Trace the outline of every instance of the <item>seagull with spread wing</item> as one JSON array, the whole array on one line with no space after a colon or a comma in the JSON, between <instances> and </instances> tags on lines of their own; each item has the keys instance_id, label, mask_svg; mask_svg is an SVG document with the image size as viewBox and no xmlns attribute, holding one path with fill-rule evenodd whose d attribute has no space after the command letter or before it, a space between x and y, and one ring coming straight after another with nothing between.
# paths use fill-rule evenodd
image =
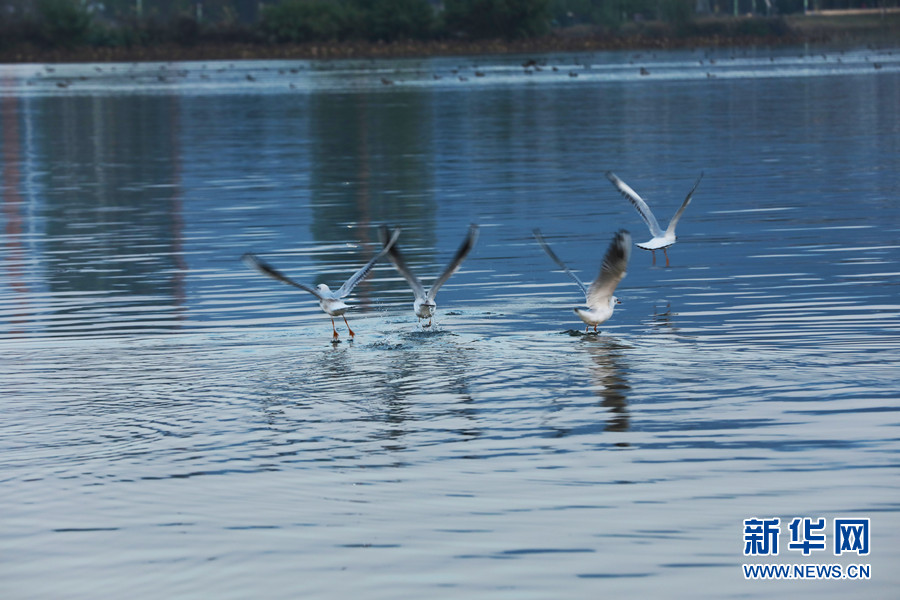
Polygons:
<instances>
[{"instance_id":1,"label":"seagull with spread wing","mask_svg":"<svg viewBox=\"0 0 900 600\"><path fill-rule=\"evenodd\" d=\"M631 251L631 234L622 228L617 232L604 257L600 272L596 279L587 287L557 256L545 241L539 229L535 229L533 233L536 239L548 256L580 287L586 298L586 306L574 308L574 312L586 323L586 333L589 326L593 326L596 333L597 326L611 318L615 308L621 301L613 294L618 284L625 275Z\"/></svg>"},{"instance_id":2,"label":"seagull with spread wing","mask_svg":"<svg viewBox=\"0 0 900 600\"><path fill-rule=\"evenodd\" d=\"M655 217L646 202L629 186L613 173L608 171L606 176L625 198L629 200L636 209L647 225L654 238L646 242L635 244L640 248L653 251L653 262L655 266L655 249L663 249L666 259L666 266L669 267L669 260L666 249L676 242L675 228L683 213L689 204L696 189L703 176L702 172L681 206L672 218L666 230L661 229Z\"/></svg>"},{"instance_id":3,"label":"seagull with spread wing","mask_svg":"<svg viewBox=\"0 0 900 600\"><path fill-rule=\"evenodd\" d=\"M319 304L323 311L331 317L333 328L333 340L337 340L339 336L334 323L334 316L342 316L352 339L355 335L347 320L345 314L351 307L343 301L366 276L378 260L390 250L400 234L400 228L393 231L380 252L354 274L337 290L333 291L325 284L319 284L313 287L292 280L256 256L250 253L244 254L242 259L247 265L272 278L312 294L319 300Z\"/></svg>"},{"instance_id":4,"label":"seagull with spread wing","mask_svg":"<svg viewBox=\"0 0 900 600\"><path fill-rule=\"evenodd\" d=\"M460 267L462 263L474 246L478 237L479 227L473 223L469 228L467 235L454 256L444 271L427 291L422 283L411 271L407 265L397 245L391 246L388 251L388 256L397 270L407 281L414 294L414 312L419 319L429 318L428 324L424 327L430 327L436 308L435 298L438 291L443 285ZM387 243L387 227L382 226L381 231L382 239Z\"/></svg>"}]
</instances>

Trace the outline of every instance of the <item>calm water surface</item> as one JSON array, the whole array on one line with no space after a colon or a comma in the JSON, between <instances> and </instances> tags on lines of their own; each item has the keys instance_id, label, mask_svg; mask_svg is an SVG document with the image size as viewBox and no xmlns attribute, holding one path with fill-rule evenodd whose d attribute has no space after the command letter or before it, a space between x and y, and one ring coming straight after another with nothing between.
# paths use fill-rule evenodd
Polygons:
<instances>
[{"instance_id":1,"label":"calm water surface","mask_svg":"<svg viewBox=\"0 0 900 600\"><path fill-rule=\"evenodd\" d=\"M900 367L900 51L815 52L775 50L539 56L537 68L523 68L526 57L337 62L261 62L0 66L0 398L0 595L5 598L490 597L520 598L665 597L682 586L703 598L895 596L900 546L898 378ZM602 176L610 168L633 186L666 223L701 171L705 176L680 225L669 268L637 248L618 294L624 302L598 335L585 335L571 307L582 304L579 291L540 250L530 232L538 225L560 256L590 280L616 228L629 228L638 242L650 238L638 215ZM435 326L418 326L407 286L386 261L356 289L349 318L357 339L331 344L330 321L309 295L260 276L240 263L241 253L256 252L297 280L338 285L376 251L380 223L402 225L401 245L413 270L429 282L452 256L471 221L482 225L479 245L439 295ZM829 529L827 550L807 556L787 549L791 518L871 517L872 553L835 557ZM740 564L872 564L869 582L745 582ZM778 557L743 557L743 519L780 516L783 524Z\"/></svg>"}]
</instances>

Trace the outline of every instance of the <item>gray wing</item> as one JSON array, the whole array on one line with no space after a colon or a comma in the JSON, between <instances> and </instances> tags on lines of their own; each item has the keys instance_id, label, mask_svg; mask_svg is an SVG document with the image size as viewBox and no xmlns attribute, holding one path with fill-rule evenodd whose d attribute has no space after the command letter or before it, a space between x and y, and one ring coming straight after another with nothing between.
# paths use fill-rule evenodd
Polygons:
<instances>
[{"instance_id":1,"label":"gray wing","mask_svg":"<svg viewBox=\"0 0 900 600\"><path fill-rule=\"evenodd\" d=\"M533 232L534 236L545 252L565 273L571 277L580 288L587 298L589 294L585 285L556 255L545 241L539 229L535 229Z\"/></svg>"},{"instance_id":2,"label":"gray wing","mask_svg":"<svg viewBox=\"0 0 900 600\"><path fill-rule=\"evenodd\" d=\"M394 265L397 270L406 280L411 288L417 300L424 300L426 295L424 287L420 280L413 274L407 265L404 258L397 245L393 244L388 251L388 257ZM387 245L389 238L389 231L386 225L380 228L380 237L383 244Z\"/></svg>"},{"instance_id":3,"label":"gray wing","mask_svg":"<svg viewBox=\"0 0 900 600\"><path fill-rule=\"evenodd\" d=\"M599 275L591 284L587 294L588 305L592 306L607 303L614 292L618 284L625 275L631 251L631 234L627 231L621 228L616 234L605 254Z\"/></svg>"},{"instance_id":4,"label":"gray wing","mask_svg":"<svg viewBox=\"0 0 900 600\"><path fill-rule=\"evenodd\" d=\"M378 260L388 252L395 243L400 233L400 228L395 228L392 233L390 238L379 253L377 254L367 263L355 273L339 288L335 294L337 298L343 298L349 295L353 289L369 272Z\"/></svg>"},{"instance_id":5,"label":"gray wing","mask_svg":"<svg viewBox=\"0 0 900 600\"><path fill-rule=\"evenodd\" d=\"M695 191L703 176L702 172L693 187L687 195L682 205L672 218L667 228L667 233L674 233L676 225L685 210L689 204Z\"/></svg>"},{"instance_id":6,"label":"gray wing","mask_svg":"<svg viewBox=\"0 0 900 600\"><path fill-rule=\"evenodd\" d=\"M433 300L441 286L457 271L468 254L474 246L478 238L479 228L477 224L471 224L466 237L453 258L444 271L431 287L427 294L427 298Z\"/></svg>"},{"instance_id":7,"label":"gray wing","mask_svg":"<svg viewBox=\"0 0 900 600\"><path fill-rule=\"evenodd\" d=\"M628 199L637 210L649 228L651 233L655 237L661 237L663 233L655 217L647 204L631 187L626 184L612 172L608 171L606 176L626 199Z\"/></svg>"},{"instance_id":8,"label":"gray wing","mask_svg":"<svg viewBox=\"0 0 900 600\"><path fill-rule=\"evenodd\" d=\"M252 268L267 276L310 293L321 300L323 298L316 289L301 283L296 282L286 276L267 263L250 253L246 253L242 257L243 262Z\"/></svg>"}]
</instances>

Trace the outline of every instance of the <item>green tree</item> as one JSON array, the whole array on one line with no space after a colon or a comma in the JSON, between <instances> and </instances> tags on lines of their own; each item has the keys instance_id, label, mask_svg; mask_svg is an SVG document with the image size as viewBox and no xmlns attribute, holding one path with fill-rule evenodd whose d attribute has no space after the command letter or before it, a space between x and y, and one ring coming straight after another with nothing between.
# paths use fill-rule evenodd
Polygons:
<instances>
[{"instance_id":1,"label":"green tree","mask_svg":"<svg viewBox=\"0 0 900 600\"><path fill-rule=\"evenodd\" d=\"M694 0L661 0L659 12L660 19L678 27L682 27L689 23L694 17L694 8L695 4Z\"/></svg>"},{"instance_id":2,"label":"green tree","mask_svg":"<svg viewBox=\"0 0 900 600\"><path fill-rule=\"evenodd\" d=\"M362 36L372 40L390 41L400 39L417 39L429 37L433 32L435 18L433 9L427 0L354 0L362 15Z\"/></svg>"},{"instance_id":3,"label":"green tree","mask_svg":"<svg viewBox=\"0 0 900 600\"><path fill-rule=\"evenodd\" d=\"M82 4L77 0L38 0L37 7L38 30L44 42L54 46L74 46L86 41L91 30L91 16Z\"/></svg>"},{"instance_id":4,"label":"green tree","mask_svg":"<svg viewBox=\"0 0 900 600\"><path fill-rule=\"evenodd\" d=\"M552 0L550 5L554 22L559 25L568 26L581 24L594 25L599 25L607 27L616 27L620 25L623 11L621 0Z\"/></svg>"},{"instance_id":5,"label":"green tree","mask_svg":"<svg viewBox=\"0 0 900 600\"><path fill-rule=\"evenodd\" d=\"M477 38L490 38L501 37L509 39L535 36L543 34L549 30L550 18L550 0L446 0L444 18L446 27L452 35L458 33Z\"/></svg>"},{"instance_id":6,"label":"green tree","mask_svg":"<svg viewBox=\"0 0 900 600\"><path fill-rule=\"evenodd\" d=\"M264 33L278 42L301 42L344 39L358 29L359 15L353 6L346 2L323 0L288 0L280 4L267 6L262 10L261 27Z\"/></svg>"}]
</instances>

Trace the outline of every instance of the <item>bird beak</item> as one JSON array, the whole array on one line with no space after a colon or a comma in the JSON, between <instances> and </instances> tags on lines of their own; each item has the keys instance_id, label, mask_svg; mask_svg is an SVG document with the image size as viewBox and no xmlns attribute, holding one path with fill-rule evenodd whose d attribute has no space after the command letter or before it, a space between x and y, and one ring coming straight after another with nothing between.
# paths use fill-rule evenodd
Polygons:
<instances>
[{"instance_id":1,"label":"bird beak","mask_svg":"<svg viewBox=\"0 0 900 600\"><path fill-rule=\"evenodd\" d=\"M622 301L621 300L617 298L616 301L617 306L618 304L622 304Z\"/></svg>"}]
</instances>

